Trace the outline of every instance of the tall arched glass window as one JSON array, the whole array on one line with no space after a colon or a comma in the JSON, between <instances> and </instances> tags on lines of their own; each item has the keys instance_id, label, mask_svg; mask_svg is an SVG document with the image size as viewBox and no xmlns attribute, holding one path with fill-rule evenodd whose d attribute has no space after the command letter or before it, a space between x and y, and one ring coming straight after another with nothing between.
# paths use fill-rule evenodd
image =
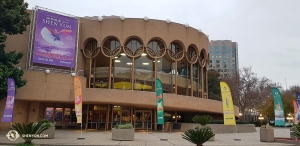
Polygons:
<instances>
[{"instance_id":1,"label":"tall arched glass window","mask_svg":"<svg viewBox=\"0 0 300 146\"><path fill-rule=\"evenodd\" d=\"M93 72L93 84L94 88L109 88L109 73L110 69L109 68L110 62L110 58L105 56L102 52L95 58L95 63L93 67L94 71ZM107 49L111 51L119 47L120 47L120 45L119 41L114 38L109 38L111 39L108 39L104 42L102 47Z\"/></svg>"},{"instance_id":2,"label":"tall arched glass window","mask_svg":"<svg viewBox=\"0 0 300 146\"><path fill-rule=\"evenodd\" d=\"M199 90L201 86L200 85L200 65L197 61L197 63L193 64L193 96L195 97L199 97Z\"/></svg>"},{"instance_id":3,"label":"tall arched glass window","mask_svg":"<svg viewBox=\"0 0 300 146\"><path fill-rule=\"evenodd\" d=\"M183 59L177 62L177 69L178 73L177 82L177 94L180 95L185 95L190 96L190 88L191 90L190 81L190 68L191 64L187 62L187 61L184 57Z\"/></svg>"},{"instance_id":4,"label":"tall arched glass window","mask_svg":"<svg viewBox=\"0 0 300 146\"><path fill-rule=\"evenodd\" d=\"M152 91L154 88L154 64L153 60L145 53L141 53L143 54L135 60L135 68L134 66L135 71L134 82L135 82L134 86L134 90L148 91Z\"/></svg>"},{"instance_id":5,"label":"tall arched glass window","mask_svg":"<svg viewBox=\"0 0 300 146\"><path fill-rule=\"evenodd\" d=\"M175 65L174 61L170 59L167 54L164 57L157 60L157 78L159 78L161 80L163 88L163 92L166 93L175 93Z\"/></svg>"},{"instance_id":6,"label":"tall arched glass window","mask_svg":"<svg viewBox=\"0 0 300 146\"><path fill-rule=\"evenodd\" d=\"M130 90L131 89L131 85L132 77L131 79L132 69L132 58L130 58L123 52L121 52L118 56L113 59L113 82L113 88L116 89ZM127 41L126 46L130 46L133 44L128 42Z\"/></svg>"},{"instance_id":7,"label":"tall arched glass window","mask_svg":"<svg viewBox=\"0 0 300 146\"><path fill-rule=\"evenodd\" d=\"M91 60L88 58L86 58L84 73L84 77L88 78L87 79L87 83L86 86L87 88L92 87L93 87L93 78L91 78L91 81L89 81L89 73L91 69L91 73L93 74L93 66L95 66L95 60L96 60L95 58ZM98 45L97 41L94 39L89 41L88 41L85 46L84 48L89 51L92 52L93 52L94 49L95 51ZM91 65L92 67L90 68L90 60L92 64ZM89 57L88 55L87 57ZM90 83L90 86L89 84Z\"/></svg>"}]
</instances>

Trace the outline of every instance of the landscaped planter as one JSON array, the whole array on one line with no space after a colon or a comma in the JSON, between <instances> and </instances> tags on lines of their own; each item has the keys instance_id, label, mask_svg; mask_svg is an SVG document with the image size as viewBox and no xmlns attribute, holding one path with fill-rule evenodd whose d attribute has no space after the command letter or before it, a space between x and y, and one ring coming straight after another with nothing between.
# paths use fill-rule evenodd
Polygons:
<instances>
[{"instance_id":1,"label":"landscaped planter","mask_svg":"<svg viewBox=\"0 0 300 146\"><path fill-rule=\"evenodd\" d=\"M215 140L215 136L214 136L210 138L209 141L214 141Z\"/></svg>"},{"instance_id":2,"label":"landscaped planter","mask_svg":"<svg viewBox=\"0 0 300 146\"><path fill-rule=\"evenodd\" d=\"M132 129L119 129L113 128L112 131L112 140L126 140L130 141L134 140L134 128Z\"/></svg>"},{"instance_id":3,"label":"landscaped planter","mask_svg":"<svg viewBox=\"0 0 300 146\"><path fill-rule=\"evenodd\" d=\"M42 132L41 135L44 134L48 134L48 137L38 138L36 139L53 139L55 136L55 127L53 127L55 126L51 127L48 129Z\"/></svg>"},{"instance_id":4,"label":"landscaped planter","mask_svg":"<svg viewBox=\"0 0 300 146\"><path fill-rule=\"evenodd\" d=\"M267 128L269 129L265 128L260 128L260 141L263 142L273 142L275 141L274 136L274 129L272 128Z\"/></svg>"}]
</instances>

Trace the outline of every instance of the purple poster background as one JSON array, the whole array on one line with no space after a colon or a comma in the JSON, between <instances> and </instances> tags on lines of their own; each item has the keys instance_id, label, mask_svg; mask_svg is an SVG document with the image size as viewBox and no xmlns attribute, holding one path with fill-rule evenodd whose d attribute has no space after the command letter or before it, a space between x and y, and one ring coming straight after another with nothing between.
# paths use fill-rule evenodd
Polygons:
<instances>
[{"instance_id":1,"label":"purple poster background","mask_svg":"<svg viewBox=\"0 0 300 146\"><path fill-rule=\"evenodd\" d=\"M3 116L1 121L4 122L13 122L13 116L14 108L15 92L15 82L13 78L8 78L8 87L6 103Z\"/></svg>"},{"instance_id":2,"label":"purple poster background","mask_svg":"<svg viewBox=\"0 0 300 146\"><path fill-rule=\"evenodd\" d=\"M53 121L54 108L50 107L52 108L46 108L46 119L50 121Z\"/></svg>"},{"instance_id":3,"label":"purple poster background","mask_svg":"<svg viewBox=\"0 0 300 146\"><path fill-rule=\"evenodd\" d=\"M39 9L37 12L36 24L34 41L33 58L33 62L43 64L64 67L74 68L74 63L76 54L77 26L77 19L53 13Z\"/></svg>"}]
</instances>

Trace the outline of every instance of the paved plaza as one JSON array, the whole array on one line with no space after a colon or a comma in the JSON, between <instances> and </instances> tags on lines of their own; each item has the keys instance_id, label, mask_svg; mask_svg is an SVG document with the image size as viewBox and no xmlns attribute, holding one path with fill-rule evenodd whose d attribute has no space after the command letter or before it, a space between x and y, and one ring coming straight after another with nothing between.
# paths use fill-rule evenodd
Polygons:
<instances>
[{"instance_id":1,"label":"paved plaza","mask_svg":"<svg viewBox=\"0 0 300 146\"><path fill-rule=\"evenodd\" d=\"M38 145L110 145L139 146L166 146L170 145L187 146L195 146L181 137L182 132L165 133L159 132L135 132L135 136L134 141L115 141L111 140L111 131L95 131L89 130L86 132L81 133L85 139L83 140L76 140L81 134L80 130L63 130L57 129L55 135L55 139L36 139L32 141ZM206 146L268 146L287 146L292 144L277 143L273 143L260 142L259 128L256 128L257 132L249 133L242 133L216 134L215 141L209 141L204 144ZM9 141L6 137L7 131L0 131L0 145L11 145L22 142L24 140L20 138L13 142ZM281 128L274 128L274 133L275 137L289 137L289 129ZM166 141L161 141L160 138L169 139ZM242 139L239 141L233 140L235 139Z\"/></svg>"}]
</instances>

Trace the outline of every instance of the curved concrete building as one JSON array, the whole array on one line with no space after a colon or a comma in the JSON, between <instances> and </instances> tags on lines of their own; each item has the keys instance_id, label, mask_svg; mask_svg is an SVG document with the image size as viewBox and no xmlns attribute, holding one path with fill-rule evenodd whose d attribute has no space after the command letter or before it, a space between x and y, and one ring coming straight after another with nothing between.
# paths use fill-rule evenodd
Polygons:
<instances>
[{"instance_id":1,"label":"curved concrete building","mask_svg":"<svg viewBox=\"0 0 300 146\"><path fill-rule=\"evenodd\" d=\"M222 102L208 99L208 89L207 72L209 64L209 40L206 34L187 25L154 19L132 18L121 18L116 16L104 17L89 17L79 18L78 41L77 55L74 68L55 67L48 65L33 63L31 58L34 35L34 17L31 26L21 35L9 36L6 43L6 51L24 52L24 57L18 66L25 72L23 77L28 83L17 91L14 115L14 122L34 122L46 118L56 123L56 126L64 128L77 127L74 106L74 98L73 79L75 74L81 78L83 88L82 92L83 102L83 124L84 128L110 129L116 122L132 122L136 129L156 129L161 127L156 125L156 110L155 79L159 78L162 82L164 97L165 122L173 122L175 127L180 128L180 124L192 122L192 116L199 114L211 114L215 120L223 120ZM0 128L10 128L10 123L1 123ZM0 106L4 107L6 100L2 100ZM235 115L238 116L238 108L235 106ZM4 108L1 108L1 116Z\"/></svg>"}]
</instances>

